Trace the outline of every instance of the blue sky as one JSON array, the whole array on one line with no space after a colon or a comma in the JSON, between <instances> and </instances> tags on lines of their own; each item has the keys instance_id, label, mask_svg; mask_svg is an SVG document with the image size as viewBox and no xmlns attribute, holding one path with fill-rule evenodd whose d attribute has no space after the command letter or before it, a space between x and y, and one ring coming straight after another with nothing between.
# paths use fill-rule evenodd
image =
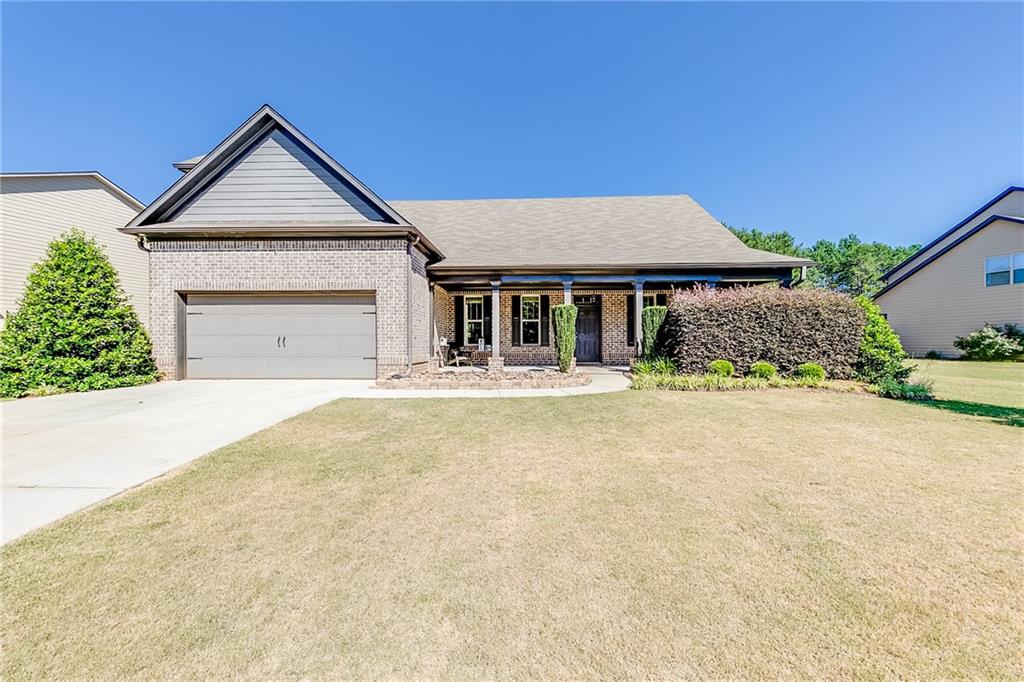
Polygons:
<instances>
[{"instance_id":1,"label":"blue sky","mask_svg":"<svg viewBox=\"0 0 1024 682\"><path fill-rule=\"evenodd\" d=\"M1019 3L595 4L2 4L2 167L4 171L98 169L147 203L178 177L170 162L206 152L265 101L271 104L386 199L689 193L719 219L741 226L789 230L806 242L852 233L897 244L927 241L1009 185L1024 183L1024 5Z\"/></svg>"}]
</instances>

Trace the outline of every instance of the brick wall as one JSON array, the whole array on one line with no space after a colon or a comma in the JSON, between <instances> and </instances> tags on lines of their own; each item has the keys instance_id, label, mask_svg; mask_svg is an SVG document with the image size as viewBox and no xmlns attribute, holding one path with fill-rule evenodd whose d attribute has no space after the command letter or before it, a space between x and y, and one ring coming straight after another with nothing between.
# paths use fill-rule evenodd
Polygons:
<instances>
[{"instance_id":1,"label":"brick wall","mask_svg":"<svg viewBox=\"0 0 1024 682\"><path fill-rule=\"evenodd\" d=\"M627 343L627 297L633 292L575 288L572 295L601 295L601 357L604 364L626 365L634 355L634 348ZM507 365L557 364L553 326L549 330L550 346L512 346L512 295L539 294L549 296L552 307L563 302L563 289L501 289L500 296L501 320L500 352ZM490 292L453 290L449 292L436 285L435 290L435 321L439 335L454 339L455 333L454 296L465 295L479 295L490 296ZM647 289L646 294L670 293L670 291Z\"/></svg>"},{"instance_id":2,"label":"brick wall","mask_svg":"<svg viewBox=\"0 0 1024 682\"><path fill-rule=\"evenodd\" d=\"M151 331L157 366L170 377L176 377L176 316L177 292L270 292L363 290L375 292L376 302L378 376L406 370L407 291L410 262L405 241L400 239L355 240L339 239L296 239L292 240L199 240L150 242L150 279ZM427 337L428 293L422 253L413 250L414 362L427 360Z\"/></svg>"},{"instance_id":3,"label":"brick wall","mask_svg":"<svg viewBox=\"0 0 1024 682\"><path fill-rule=\"evenodd\" d=\"M411 284L413 331L413 359L414 369L424 369L430 357L429 323L430 307L430 294L426 268L427 260L425 255L417 249L412 249L412 273Z\"/></svg>"}]
</instances>

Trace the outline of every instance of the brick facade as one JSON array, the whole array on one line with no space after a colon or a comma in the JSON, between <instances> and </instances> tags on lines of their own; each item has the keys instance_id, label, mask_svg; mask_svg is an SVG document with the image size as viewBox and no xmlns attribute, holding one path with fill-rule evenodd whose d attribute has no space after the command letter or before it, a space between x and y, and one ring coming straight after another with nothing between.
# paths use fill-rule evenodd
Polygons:
<instances>
[{"instance_id":1,"label":"brick facade","mask_svg":"<svg viewBox=\"0 0 1024 682\"><path fill-rule=\"evenodd\" d=\"M373 291L376 299L377 376L407 371L407 322L410 258L404 239L294 239L290 240L212 240L156 241L150 243L150 288L151 322L154 354L158 367L172 378L177 376L177 314L178 292L300 292ZM413 363L425 363L429 354L427 318L429 299L424 257L414 248L412 256Z\"/></svg>"},{"instance_id":2,"label":"brick facade","mask_svg":"<svg viewBox=\"0 0 1024 682\"><path fill-rule=\"evenodd\" d=\"M632 291L618 290L604 290L589 288L573 288L572 295L599 295L601 299L601 358L603 364L626 365L635 354L634 347L628 344L627 316L627 300ZM548 295L552 307L563 302L563 289L502 289L500 293L500 352L506 365L552 365L557 363L553 326L549 327L549 346L512 346L512 296L533 294ZM454 296L481 295L489 297L490 291L473 291L453 290L449 292L435 285L434 301L435 309L435 326L439 337L455 338ZM646 289L645 294L672 293L663 289Z\"/></svg>"}]
</instances>

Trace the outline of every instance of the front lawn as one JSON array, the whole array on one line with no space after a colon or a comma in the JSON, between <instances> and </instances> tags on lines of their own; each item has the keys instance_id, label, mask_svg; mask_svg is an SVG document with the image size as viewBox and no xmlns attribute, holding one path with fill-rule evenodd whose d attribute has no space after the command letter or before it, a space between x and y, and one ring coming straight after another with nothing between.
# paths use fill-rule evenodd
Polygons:
<instances>
[{"instance_id":1,"label":"front lawn","mask_svg":"<svg viewBox=\"0 0 1024 682\"><path fill-rule=\"evenodd\" d=\"M934 381L935 397L944 400L960 400L1007 407L1024 408L1024 363L1012 362L983 362L940 360L915 360L914 380L927 379Z\"/></svg>"},{"instance_id":2,"label":"front lawn","mask_svg":"<svg viewBox=\"0 0 1024 682\"><path fill-rule=\"evenodd\" d=\"M1024 519L1021 515L1022 431L971 417L863 395L791 390L743 393L628 392L567 398L503 400L347 400L325 406L231 445L172 476L22 539L2 551L2 678L377 678L902 677L929 679L963 676L1021 678L1024 629Z\"/></svg>"}]
</instances>

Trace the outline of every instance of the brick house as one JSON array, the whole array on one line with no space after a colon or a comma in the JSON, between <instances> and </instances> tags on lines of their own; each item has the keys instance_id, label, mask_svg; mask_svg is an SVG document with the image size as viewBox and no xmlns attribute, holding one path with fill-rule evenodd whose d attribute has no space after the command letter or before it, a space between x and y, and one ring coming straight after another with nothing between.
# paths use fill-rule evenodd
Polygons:
<instances>
[{"instance_id":1,"label":"brick house","mask_svg":"<svg viewBox=\"0 0 1024 682\"><path fill-rule=\"evenodd\" d=\"M778 281L787 285L794 269L810 262L748 248L686 195L549 199L385 202L269 106L264 106L206 155L174 164L184 174L121 231L137 236L149 254L151 327L157 364L171 378L370 377L412 372L439 361L441 347L482 349L490 366L555 363L550 306L570 301L579 307L577 357L579 363L625 364L636 352L642 306L663 303L672 289Z\"/></svg>"}]
</instances>

